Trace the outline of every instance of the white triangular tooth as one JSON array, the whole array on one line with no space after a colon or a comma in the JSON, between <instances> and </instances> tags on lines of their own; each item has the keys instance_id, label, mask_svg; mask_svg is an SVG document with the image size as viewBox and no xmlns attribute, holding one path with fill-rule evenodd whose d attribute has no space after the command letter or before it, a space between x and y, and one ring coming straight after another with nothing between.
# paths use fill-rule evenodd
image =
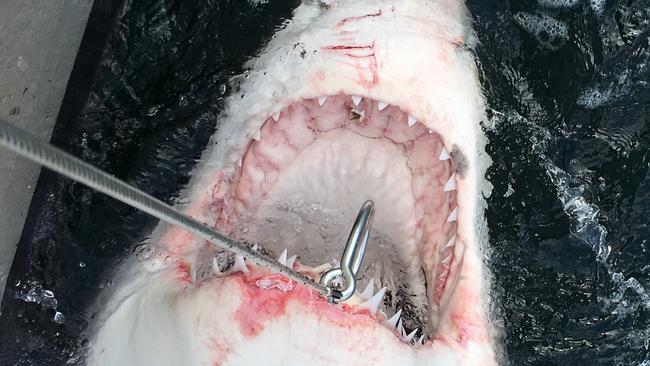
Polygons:
<instances>
[{"instance_id":1,"label":"white triangular tooth","mask_svg":"<svg viewBox=\"0 0 650 366\"><path fill-rule=\"evenodd\" d=\"M288 253L286 247L279 257L278 260L279 263L285 266L287 265L287 257Z\"/></svg>"},{"instance_id":2,"label":"white triangular tooth","mask_svg":"<svg viewBox=\"0 0 650 366\"><path fill-rule=\"evenodd\" d=\"M292 255L294 256L289 257L286 262L286 266L290 268L293 268L296 258L297 260L297 255Z\"/></svg>"},{"instance_id":3,"label":"white triangular tooth","mask_svg":"<svg viewBox=\"0 0 650 366\"><path fill-rule=\"evenodd\" d=\"M455 242L456 236L455 234L452 238L450 238L445 247L448 248L453 246Z\"/></svg>"},{"instance_id":4,"label":"white triangular tooth","mask_svg":"<svg viewBox=\"0 0 650 366\"><path fill-rule=\"evenodd\" d=\"M432 129L428 129L428 134L432 134L433 132L433 130Z\"/></svg>"},{"instance_id":5,"label":"white triangular tooth","mask_svg":"<svg viewBox=\"0 0 650 366\"><path fill-rule=\"evenodd\" d=\"M252 139L256 140L254 141L259 141L261 138L261 130L256 130L252 135Z\"/></svg>"},{"instance_id":6,"label":"white triangular tooth","mask_svg":"<svg viewBox=\"0 0 650 366\"><path fill-rule=\"evenodd\" d=\"M354 105L357 106L358 106L362 99L362 97L358 96L353 96L351 97Z\"/></svg>"},{"instance_id":7,"label":"white triangular tooth","mask_svg":"<svg viewBox=\"0 0 650 366\"><path fill-rule=\"evenodd\" d=\"M423 345L424 335L423 333L415 343L416 348L417 347L421 347Z\"/></svg>"},{"instance_id":8,"label":"white triangular tooth","mask_svg":"<svg viewBox=\"0 0 650 366\"><path fill-rule=\"evenodd\" d=\"M280 116L280 112L275 112L277 113L272 114L272 117L276 122L279 121Z\"/></svg>"},{"instance_id":9,"label":"white triangular tooth","mask_svg":"<svg viewBox=\"0 0 650 366\"><path fill-rule=\"evenodd\" d=\"M447 222L452 222L457 220L457 208L454 208L452 212L450 214L447 219Z\"/></svg>"},{"instance_id":10,"label":"white triangular tooth","mask_svg":"<svg viewBox=\"0 0 650 366\"><path fill-rule=\"evenodd\" d=\"M382 102L378 102L378 110L381 111L387 107L389 105L386 103Z\"/></svg>"},{"instance_id":11,"label":"white triangular tooth","mask_svg":"<svg viewBox=\"0 0 650 366\"><path fill-rule=\"evenodd\" d=\"M358 306L361 308L365 308L369 310L372 315L376 314L380 304L381 304L383 297L386 291L386 287L380 289L376 294L369 299L363 303Z\"/></svg>"},{"instance_id":12,"label":"white triangular tooth","mask_svg":"<svg viewBox=\"0 0 650 366\"><path fill-rule=\"evenodd\" d=\"M218 275L222 274L220 267L216 258L217 257L213 257L212 262L212 272L214 275Z\"/></svg>"},{"instance_id":13,"label":"white triangular tooth","mask_svg":"<svg viewBox=\"0 0 650 366\"><path fill-rule=\"evenodd\" d=\"M327 96L322 96L318 98L318 102L320 106L323 106L327 99Z\"/></svg>"},{"instance_id":14,"label":"white triangular tooth","mask_svg":"<svg viewBox=\"0 0 650 366\"><path fill-rule=\"evenodd\" d=\"M256 243L254 243L252 247L253 252L254 251L258 251L258 244Z\"/></svg>"},{"instance_id":15,"label":"white triangular tooth","mask_svg":"<svg viewBox=\"0 0 650 366\"><path fill-rule=\"evenodd\" d=\"M371 278L368 284L364 290L360 293L360 298L361 296L364 300L368 300L373 296L374 290L374 278Z\"/></svg>"},{"instance_id":16,"label":"white triangular tooth","mask_svg":"<svg viewBox=\"0 0 650 366\"><path fill-rule=\"evenodd\" d=\"M412 332L405 336L404 340L406 343L410 343L412 339L413 339L415 335L418 330L418 328L415 328Z\"/></svg>"},{"instance_id":17,"label":"white triangular tooth","mask_svg":"<svg viewBox=\"0 0 650 366\"><path fill-rule=\"evenodd\" d=\"M410 115L408 117L408 126L410 127L414 126L417 122L417 119L414 117Z\"/></svg>"},{"instance_id":18,"label":"white triangular tooth","mask_svg":"<svg viewBox=\"0 0 650 366\"><path fill-rule=\"evenodd\" d=\"M387 323L392 327L390 328L395 328L397 324L397 323L400 319L402 311L401 307L392 317L387 320Z\"/></svg>"},{"instance_id":19,"label":"white triangular tooth","mask_svg":"<svg viewBox=\"0 0 650 366\"><path fill-rule=\"evenodd\" d=\"M456 186L455 173L451 175L449 179L446 183L444 187L444 192L447 192L452 191L456 189Z\"/></svg>"},{"instance_id":20,"label":"white triangular tooth","mask_svg":"<svg viewBox=\"0 0 650 366\"><path fill-rule=\"evenodd\" d=\"M451 262L452 254L450 253L446 258L441 261L441 264L449 264Z\"/></svg>"},{"instance_id":21,"label":"white triangular tooth","mask_svg":"<svg viewBox=\"0 0 650 366\"><path fill-rule=\"evenodd\" d=\"M235 255L235 258L233 266L231 268L231 272L234 273L241 272L245 274L246 274L250 273L245 263L243 256L239 255Z\"/></svg>"},{"instance_id":22,"label":"white triangular tooth","mask_svg":"<svg viewBox=\"0 0 650 366\"><path fill-rule=\"evenodd\" d=\"M402 339L405 335L405 331L402 322L401 318L398 322L396 329L397 332L400 337L401 335Z\"/></svg>"},{"instance_id":23,"label":"white triangular tooth","mask_svg":"<svg viewBox=\"0 0 650 366\"><path fill-rule=\"evenodd\" d=\"M439 156L439 160L445 161L443 160L448 160L450 157L445 147L443 147Z\"/></svg>"}]
</instances>

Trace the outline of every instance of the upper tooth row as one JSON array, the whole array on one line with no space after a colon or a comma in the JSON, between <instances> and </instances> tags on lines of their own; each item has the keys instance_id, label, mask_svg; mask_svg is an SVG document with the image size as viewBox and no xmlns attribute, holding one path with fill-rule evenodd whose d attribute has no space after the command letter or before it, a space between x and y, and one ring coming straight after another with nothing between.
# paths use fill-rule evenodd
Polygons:
<instances>
[{"instance_id":1,"label":"upper tooth row","mask_svg":"<svg viewBox=\"0 0 650 366\"><path fill-rule=\"evenodd\" d=\"M410 114L408 117L408 126L413 127L417 123L417 119ZM357 96L351 96L352 100L355 106L359 105L363 97ZM390 104L383 102L378 102L377 105L378 110L381 111L385 109ZM328 98L327 96L318 97L318 102L319 106L323 106L326 102ZM280 112L276 112L270 116L277 122L280 118ZM428 133L432 133L433 131L429 129ZM445 158L440 160L446 160Z\"/></svg>"},{"instance_id":2,"label":"upper tooth row","mask_svg":"<svg viewBox=\"0 0 650 366\"><path fill-rule=\"evenodd\" d=\"M452 175L447 182L444 187L444 192L448 192L456 189L455 174ZM442 161L449 160L450 156L448 152L444 146L443 146L440 153L438 158ZM409 114L408 119L408 126L411 127L417 123L417 119ZM363 97L357 96L352 96L352 101L356 107L361 101ZM327 101L327 96L322 96L318 98L318 102L321 107ZM382 102L378 102L378 110L381 111L386 108L389 104ZM253 140L260 141L260 132L258 129L252 136ZM276 112L271 117L277 122L280 117L280 112ZM430 129L428 133L433 133Z\"/></svg>"},{"instance_id":3,"label":"upper tooth row","mask_svg":"<svg viewBox=\"0 0 650 366\"><path fill-rule=\"evenodd\" d=\"M439 160L443 161L450 159L450 156L444 145L439 155ZM417 123L417 119L410 114L408 117L408 126L413 127ZM352 101L356 107L361 101L363 97L357 96L352 96ZM274 112L271 116L274 121L279 121L282 112ZM378 110L381 111L386 108L389 104L382 102L378 102ZM327 99L327 96L323 96L318 98L318 102L320 106L324 105ZM257 141L259 141L260 137L260 131L258 130L253 133L251 137ZM433 134L433 131L429 128L428 132Z\"/></svg>"}]
</instances>

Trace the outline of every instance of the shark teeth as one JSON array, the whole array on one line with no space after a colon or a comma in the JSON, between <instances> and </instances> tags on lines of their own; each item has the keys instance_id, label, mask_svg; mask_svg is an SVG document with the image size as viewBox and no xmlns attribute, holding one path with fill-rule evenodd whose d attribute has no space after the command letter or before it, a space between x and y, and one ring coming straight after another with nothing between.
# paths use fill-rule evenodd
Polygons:
<instances>
[{"instance_id":1,"label":"shark teeth","mask_svg":"<svg viewBox=\"0 0 650 366\"><path fill-rule=\"evenodd\" d=\"M450 157L445 147L443 147L439 156L439 160L443 161L445 160L449 160L450 158Z\"/></svg>"},{"instance_id":2,"label":"shark teeth","mask_svg":"<svg viewBox=\"0 0 650 366\"><path fill-rule=\"evenodd\" d=\"M396 331L398 335L400 338L404 338L402 337L405 336L405 331L402 323L402 319L400 318L398 322L396 327Z\"/></svg>"},{"instance_id":3,"label":"shark teeth","mask_svg":"<svg viewBox=\"0 0 650 366\"><path fill-rule=\"evenodd\" d=\"M212 262L212 273L217 276L222 274L222 272L219 265L217 260L216 257L213 257Z\"/></svg>"},{"instance_id":4,"label":"shark teeth","mask_svg":"<svg viewBox=\"0 0 650 366\"><path fill-rule=\"evenodd\" d=\"M368 284L364 290L359 294L364 300L369 300L372 296L374 292L374 278L371 278Z\"/></svg>"},{"instance_id":5,"label":"shark teeth","mask_svg":"<svg viewBox=\"0 0 650 366\"><path fill-rule=\"evenodd\" d=\"M322 96L318 98L318 102L320 106L323 106L327 99L327 96Z\"/></svg>"},{"instance_id":6,"label":"shark teeth","mask_svg":"<svg viewBox=\"0 0 650 366\"><path fill-rule=\"evenodd\" d=\"M452 222L457 221L457 208L454 208L452 212L450 214L447 219L447 222Z\"/></svg>"},{"instance_id":7,"label":"shark teeth","mask_svg":"<svg viewBox=\"0 0 650 366\"><path fill-rule=\"evenodd\" d=\"M455 235L451 238L450 238L445 247L445 248L449 248L453 246L455 243L456 235Z\"/></svg>"},{"instance_id":8,"label":"shark teeth","mask_svg":"<svg viewBox=\"0 0 650 366\"><path fill-rule=\"evenodd\" d=\"M400 319L397 325L396 330L398 335L404 342L409 343L412 341L419 328L416 328L407 335L404 327L403 326L401 319Z\"/></svg>"},{"instance_id":9,"label":"shark teeth","mask_svg":"<svg viewBox=\"0 0 650 366\"><path fill-rule=\"evenodd\" d=\"M279 263L285 266L287 266L287 257L288 253L286 247L279 257L278 260Z\"/></svg>"},{"instance_id":10,"label":"shark teeth","mask_svg":"<svg viewBox=\"0 0 650 366\"><path fill-rule=\"evenodd\" d=\"M368 309L372 316L376 315L378 309L380 304L381 304L383 297L386 291L386 287L385 287L381 289L376 293L376 294L366 301L358 306L360 308L364 309Z\"/></svg>"},{"instance_id":11,"label":"shark teeth","mask_svg":"<svg viewBox=\"0 0 650 366\"><path fill-rule=\"evenodd\" d=\"M258 141L261 139L261 130L255 130L257 131L253 132L252 137L253 140Z\"/></svg>"},{"instance_id":12,"label":"shark teeth","mask_svg":"<svg viewBox=\"0 0 650 366\"><path fill-rule=\"evenodd\" d=\"M295 263L296 258L297 260L297 255L292 255L294 256L289 257L286 262L286 266L290 268L293 268Z\"/></svg>"},{"instance_id":13,"label":"shark teeth","mask_svg":"<svg viewBox=\"0 0 650 366\"><path fill-rule=\"evenodd\" d=\"M256 243L254 243L252 247L253 252L254 251L258 251L258 244Z\"/></svg>"},{"instance_id":14,"label":"shark teeth","mask_svg":"<svg viewBox=\"0 0 650 366\"><path fill-rule=\"evenodd\" d=\"M417 119L414 117L410 115L408 117L408 125L409 127L413 127L417 122Z\"/></svg>"},{"instance_id":15,"label":"shark teeth","mask_svg":"<svg viewBox=\"0 0 650 366\"><path fill-rule=\"evenodd\" d=\"M444 190L444 192L447 192L452 191L456 189L456 186L455 173L451 175L451 176L445 185Z\"/></svg>"},{"instance_id":16,"label":"shark teeth","mask_svg":"<svg viewBox=\"0 0 650 366\"><path fill-rule=\"evenodd\" d=\"M446 258L441 261L441 264L449 264L451 262L452 254L450 253Z\"/></svg>"},{"instance_id":17,"label":"shark teeth","mask_svg":"<svg viewBox=\"0 0 650 366\"><path fill-rule=\"evenodd\" d=\"M280 112L275 112L277 113L272 114L272 116L271 116L274 120L274 121L278 122L280 118Z\"/></svg>"},{"instance_id":18,"label":"shark teeth","mask_svg":"<svg viewBox=\"0 0 650 366\"><path fill-rule=\"evenodd\" d=\"M400 319L402 311L401 307L392 317L387 320L387 324L392 328L395 328L397 325L397 323Z\"/></svg>"},{"instance_id":19,"label":"shark teeth","mask_svg":"<svg viewBox=\"0 0 650 366\"><path fill-rule=\"evenodd\" d=\"M357 106L358 106L362 99L362 97L358 96L353 96L351 97L354 105Z\"/></svg>"},{"instance_id":20,"label":"shark teeth","mask_svg":"<svg viewBox=\"0 0 650 366\"><path fill-rule=\"evenodd\" d=\"M381 111L385 109L388 105L387 103L382 102L378 102L378 110Z\"/></svg>"},{"instance_id":21,"label":"shark teeth","mask_svg":"<svg viewBox=\"0 0 650 366\"><path fill-rule=\"evenodd\" d=\"M235 258L233 266L231 268L231 273L234 273L241 272L248 275L249 271L245 263L243 256L239 255L235 255Z\"/></svg>"},{"instance_id":22,"label":"shark teeth","mask_svg":"<svg viewBox=\"0 0 650 366\"><path fill-rule=\"evenodd\" d=\"M412 332L407 335L404 336L403 339L406 343L410 343L415 336L418 330L418 328L415 328Z\"/></svg>"},{"instance_id":23,"label":"shark teeth","mask_svg":"<svg viewBox=\"0 0 650 366\"><path fill-rule=\"evenodd\" d=\"M423 345L424 335L423 333L415 343L414 346L417 347L421 347Z\"/></svg>"}]
</instances>

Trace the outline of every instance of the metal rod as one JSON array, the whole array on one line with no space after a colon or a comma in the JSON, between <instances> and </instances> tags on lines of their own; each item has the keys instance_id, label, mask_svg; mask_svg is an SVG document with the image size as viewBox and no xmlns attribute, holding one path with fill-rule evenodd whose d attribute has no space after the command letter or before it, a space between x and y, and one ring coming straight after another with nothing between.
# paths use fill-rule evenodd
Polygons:
<instances>
[{"instance_id":1,"label":"metal rod","mask_svg":"<svg viewBox=\"0 0 650 366\"><path fill-rule=\"evenodd\" d=\"M165 203L151 196L59 149L47 143L1 119L0 120L0 145L32 161L40 164L47 168L86 185L115 199L151 215L165 222L182 228L231 252L242 256L255 264L266 267L297 282L310 287L327 297L332 293L329 288L314 281L310 278L256 252L245 244L234 240L204 224L189 217Z\"/></svg>"}]
</instances>

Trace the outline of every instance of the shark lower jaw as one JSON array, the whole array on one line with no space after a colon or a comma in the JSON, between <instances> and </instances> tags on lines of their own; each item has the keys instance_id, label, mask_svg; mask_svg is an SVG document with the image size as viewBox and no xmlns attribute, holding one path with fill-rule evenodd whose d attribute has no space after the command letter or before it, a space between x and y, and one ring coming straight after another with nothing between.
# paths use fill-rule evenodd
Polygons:
<instances>
[{"instance_id":1,"label":"shark lower jaw","mask_svg":"<svg viewBox=\"0 0 650 366\"><path fill-rule=\"evenodd\" d=\"M186 258L175 278L192 283L182 296L191 308L213 307L233 323L213 331L225 339L235 330L246 339L244 347L269 341L274 337L301 337L315 332L336 338L345 337L358 344L390 341L391 346L403 353L436 349L436 359L444 349L483 338L483 334L469 334L463 328L466 315L454 309L455 300L464 295L458 285L466 245L473 245L473 225L460 226L461 208L458 199L462 193L462 166L453 158L460 155L444 145L442 132L429 129L426 121L419 121L401 108L366 97L340 94L294 101L262 122L257 133L253 133L246 147L231 154L214 176L203 202L192 203L203 210L189 213L209 219L218 229L245 241L259 243L261 249L278 255L287 248L280 261L318 280L320 273L330 268L329 263L339 257L357 211L365 200L372 199L376 207L374 224L361 277L364 284L375 282L343 304L335 306L303 287L232 257L170 232L160 239L164 246ZM292 340L284 346L298 348L308 346L301 340ZM209 299L197 293L218 292ZM199 328L216 326L208 321Z\"/></svg>"}]
</instances>

